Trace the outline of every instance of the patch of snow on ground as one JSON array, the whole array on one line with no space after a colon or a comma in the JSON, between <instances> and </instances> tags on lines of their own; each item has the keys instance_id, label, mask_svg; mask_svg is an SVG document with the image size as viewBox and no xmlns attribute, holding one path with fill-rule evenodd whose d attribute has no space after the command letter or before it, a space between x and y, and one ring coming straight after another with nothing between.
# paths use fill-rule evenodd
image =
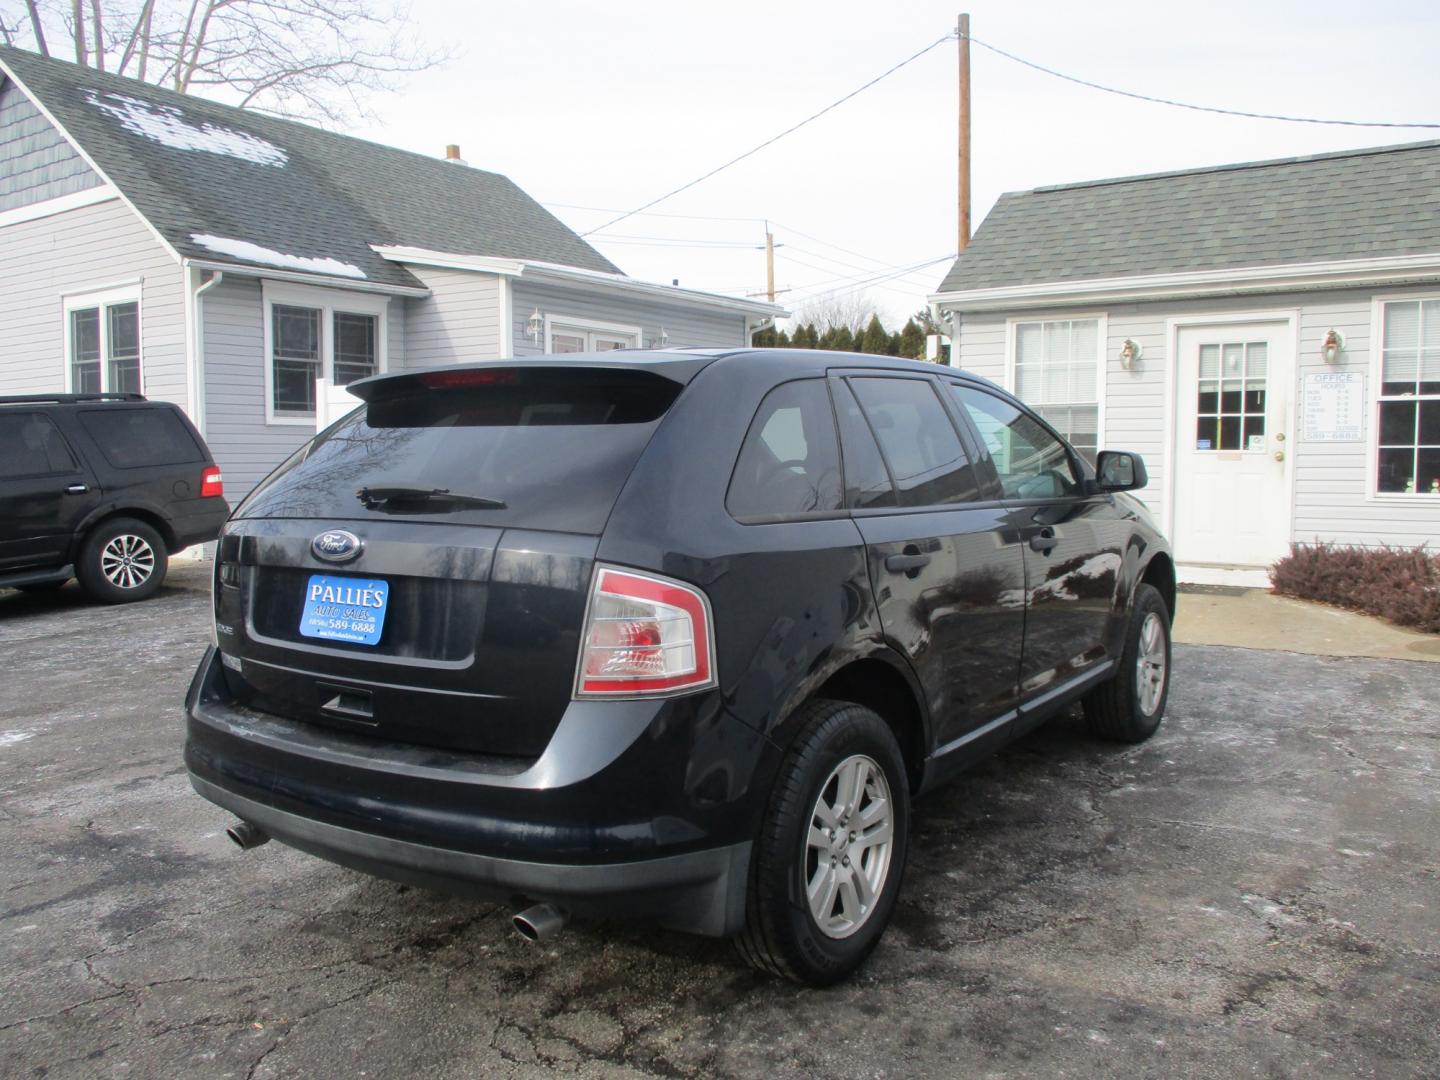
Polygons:
<instances>
[{"instance_id":1,"label":"patch of snow on ground","mask_svg":"<svg viewBox=\"0 0 1440 1080\"><path fill-rule=\"evenodd\" d=\"M9 731L0 732L0 747L12 745L29 739L34 737L36 733L20 730L13 730Z\"/></svg>"},{"instance_id":2,"label":"patch of snow on ground","mask_svg":"<svg viewBox=\"0 0 1440 1080\"><path fill-rule=\"evenodd\" d=\"M367 275L356 266L330 258L317 258L297 256L274 251L247 241L204 234L191 234L191 241L213 252L245 262L336 276L364 279Z\"/></svg>"},{"instance_id":3,"label":"patch of snow on ground","mask_svg":"<svg viewBox=\"0 0 1440 1080\"><path fill-rule=\"evenodd\" d=\"M128 130L174 149L221 154L267 166L284 167L289 159L284 150L268 141L246 133L208 123L197 126L187 121L181 109L171 106L161 106L118 94L105 94L103 98L93 92L86 92L89 103L114 117Z\"/></svg>"}]
</instances>

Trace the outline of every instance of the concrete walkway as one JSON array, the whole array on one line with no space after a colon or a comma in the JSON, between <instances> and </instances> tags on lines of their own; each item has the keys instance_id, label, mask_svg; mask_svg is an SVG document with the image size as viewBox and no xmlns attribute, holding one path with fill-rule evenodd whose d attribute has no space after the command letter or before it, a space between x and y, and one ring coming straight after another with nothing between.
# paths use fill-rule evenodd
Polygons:
<instances>
[{"instance_id":1,"label":"concrete walkway","mask_svg":"<svg viewBox=\"0 0 1440 1080\"><path fill-rule=\"evenodd\" d=\"M1440 635L1419 633L1394 626L1378 618L1277 595L1262 589L1193 592L1183 588L1177 604L1174 638L1175 642L1276 650L1315 655L1400 659L1440 663Z\"/></svg>"}]
</instances>

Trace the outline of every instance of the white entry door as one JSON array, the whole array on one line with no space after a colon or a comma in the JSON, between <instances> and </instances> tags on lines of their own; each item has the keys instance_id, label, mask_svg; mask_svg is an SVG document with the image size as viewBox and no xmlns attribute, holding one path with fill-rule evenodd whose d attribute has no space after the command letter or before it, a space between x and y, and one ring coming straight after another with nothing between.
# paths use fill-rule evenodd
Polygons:
<instances>
[{"instance_id":1,"label":"white entry door","mask_svg":"<svg viewBox=\"0 0 1440 1080\"><path fill-rule=\"evenodd\" d=\"M1296 359L1289 322L1181 327L1178 334L1178 351L1173 540L1177 561L1198 566L1262 568L1287 553L1290 536L1290 460L1294 437L1288 429Z\"/></svg>"}]
</instances>

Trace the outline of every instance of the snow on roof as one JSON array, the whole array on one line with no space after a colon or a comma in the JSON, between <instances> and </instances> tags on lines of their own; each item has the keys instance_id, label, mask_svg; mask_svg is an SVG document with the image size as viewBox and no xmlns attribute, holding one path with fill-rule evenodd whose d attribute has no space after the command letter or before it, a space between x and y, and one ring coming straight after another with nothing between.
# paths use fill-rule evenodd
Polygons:
<instances>
[{"instance_id":1,"label":"snow on roof","mask_svg":"<svg viewBox=\"0 0 1440 1080\"><path fill-rule=\"evenodd\" d=\"M211 251L243 262L336 276L364 279L368 276L355 265L338 261L332 258L318 258L297 256L274 251L247 241L204 234L191 234L190 238L192 242Z\"/></svg>"},{"instance_id":2,"label":"snow on roof","mask_svg":"<svg viewBox=\"0 0 1440 1080\"><path fill-rule=\"evenodd\" d=\"M285 151L272 143L247 133L205 122L197 126L188 121L179 107L158 105L120 94L106 93L102 97L93 91L86 91L86 99L93 106L113 116L128 130L174 149L220 154L269 166L284 167L288 159Z\"/></svg>"}]
</instances>

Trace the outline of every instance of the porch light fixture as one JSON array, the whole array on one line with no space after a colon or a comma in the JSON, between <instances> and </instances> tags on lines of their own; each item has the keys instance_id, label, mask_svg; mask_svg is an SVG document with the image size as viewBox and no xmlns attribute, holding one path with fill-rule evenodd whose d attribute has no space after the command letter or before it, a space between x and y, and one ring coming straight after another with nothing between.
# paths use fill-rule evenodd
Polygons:
<instances>
[{"instance_id":1,"label":"porch light fixture","mask_svg":"<svg viewBox=\"0 0 1440 1080\"><path fill-rule=\"evenodd\" d=\"M651 339L650 346L652 348L663 349L667 347L670 339L668 334L662 324L659 330L659 335Z\"/></svg>"},{"instance_id":2,"label":"porch light fixture","mask_svg":"<svg viewBox=\"0 0 1440 1080\"><path fill-rule=\"evenodd\" d=\"M1123 343L1119 353L1119 361L1123 369L1130 370L1141 357L1143 350L1139 343L1127 338Z\"/></svg>"},{"instance_id":3,"label":"porch light fixture","mask_svg":"<svg viewBox=\"0 0 1440 1080\"><path fill-rule=\"evenodd\" d=\"M1344 349L1344 338L1340 332L1332 328L1328 330L1321 344L1321 356L1327 364L1333 365L1338 363L1340 355Z\"/></svg>"},{"instance_id":4,"label":"porch light fixture","mask_svg":"<svg viewBox=\"0 0 1440 1080\"><path fill-rule=\"evenodd\" d=\"M544 322L542 314L537 307L527 321L528 332L537 346L540 342L544 327Z\"/></svg>"}]
</instances>

